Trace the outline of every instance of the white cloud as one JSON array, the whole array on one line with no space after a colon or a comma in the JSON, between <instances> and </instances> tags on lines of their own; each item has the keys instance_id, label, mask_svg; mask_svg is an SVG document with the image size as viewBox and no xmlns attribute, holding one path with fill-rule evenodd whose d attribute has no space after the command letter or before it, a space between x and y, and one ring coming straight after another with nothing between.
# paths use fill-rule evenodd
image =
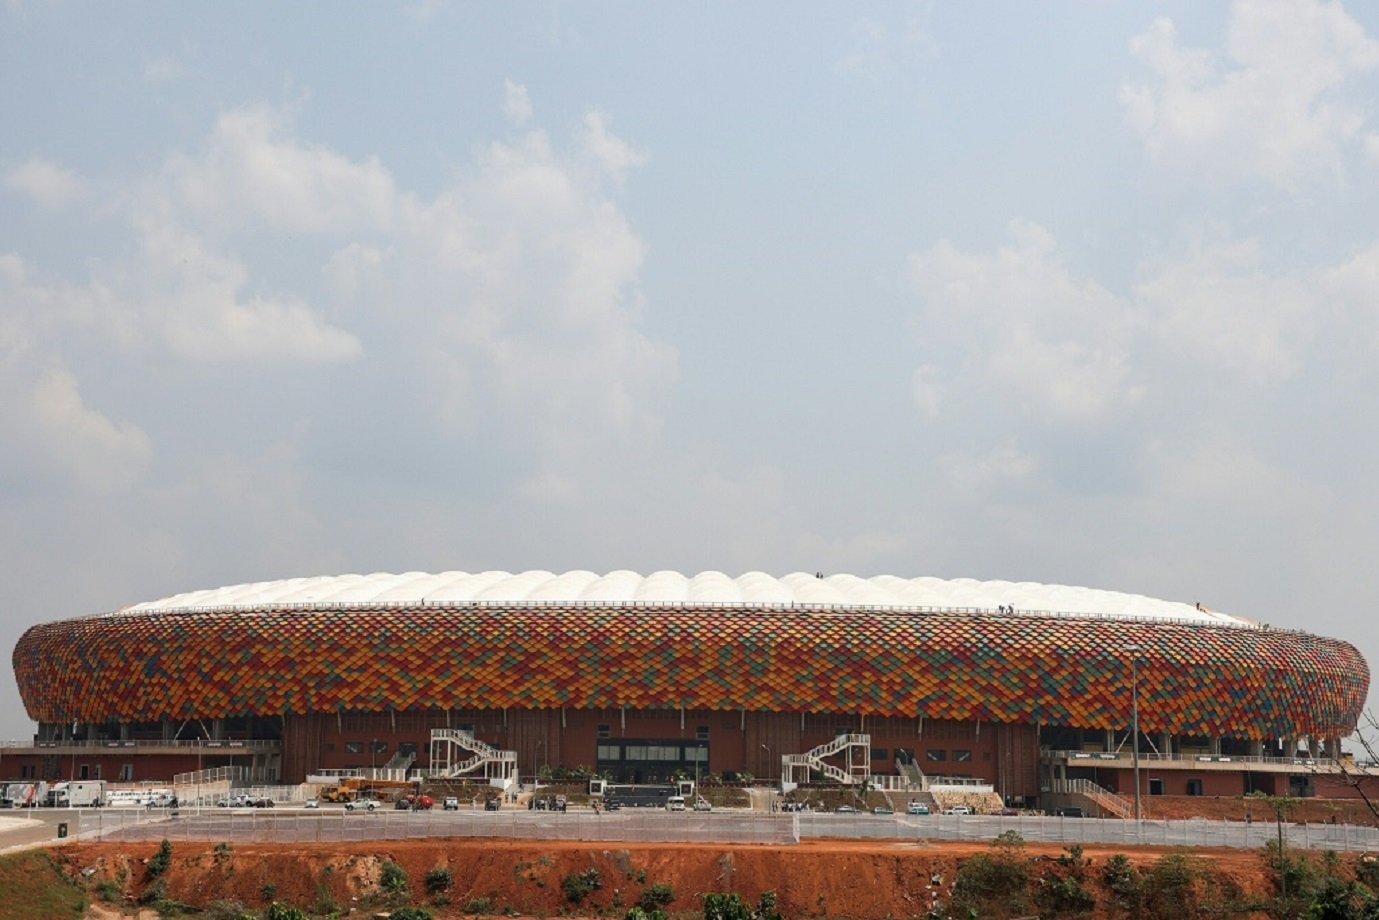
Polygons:
<instances>
[{"instance_id":1,"label":"white cloud","mask_svg":"<svg viewBox=\"0 0 1379 920\"><path fill-rule=\"evenodd\" d=\"M50 210L60 210L77 202L83 196L84 182L75 172L47 160L35 157L5 171L4 182L6 187L28 197L41 207Z\"/></svg>"},{"instance_id":2,"label":"white cloud","mask_svg":"<svg viewBox=\"0 0 1379 920\"><path fill-rule=\"evenodd\" d=\"M1130 305L1089 279L1075 278L1060 261L1053 239L1042 227L1018 220L1009 226L1012 242L989 255L964 253L945 241L910 257L909 274L923 304L918 330L924 354L945 369L948 391L998 389L1006 399L1053 420L1089 421L1137 399L1143 391L1131 374L1127 349L1136 321ZM929 388L939 381L932 367L924 377Z\"/></svg>"},{"instance_id":3,"label":"white cloud","mask_svg":"<svg viewBox=\"0 0 1379 920\"><path fill-rule=\"evenodd\" d=\"M81 488L94 492L122 491L130 488L147 467L152 455L152 448L148 436L136 425L115 423L84 403L75 377L63 369L49 369L38 378L27 391L25 404L10 409L19 413L19 430L23 435L23 449L36 455L35 462L64 473Z\"/></svg>"},{"instance_id":4,"label":"white cloud","mask_svg":"<svg viewBox=\"0 0 1379 920\"><path fill-rule=\"evenodd\" d=\"M290 295L242 294L249 281L248 271L239 260L212 252L202 239L176 223L147 218L136 222L142 243L142 267L137 277L122 279L129 288L124 295L137 306L143 325L175 354L188 361L218 363L276 363L310 365L350 360L361 354L361 344L353 335L328 324L303 301Z\"/></svg>"},{"instance_id":5,"label":"white cloud","mask_svg":"<svg viewBox=\"0 0 1379 920\"><path fill-rule=\"evenodd\" d=\"M504 80L504 112L510 122L519 127L525 125L531 118L533 114L533 107L526 87L509 80Z\"/></svg>"},{"instance_id":6,"label":"white cloud","mask_svg":"<svg viewBox=\"0 0 1379 920\"><path fill-rule=\"evenodd\" d=\"M1197 243L1189 251L1164 260L1148 269L1148 278L1136 288L1135 299L1144 309L1151 327L1166 351L1187 357L1196 364L1199 372L1228 371L1255 382L1275 382L1298 372L1319 308L1311 279L1267 271L1259 245L1252 240Z\"/></svg>"},{"instance_id":7,"label":"white cloud","mask_svg":"<svg viewBox=\"0 0 1379 920\"><path fill-rule=\"evenodd\" d=\"M171 157L165 169L170 199L177 207L205 222L233 226L266 225L267 229L298 233L345 233L389 229L402 202L390 174L375 157L358 163L325 146L305 143L292 136L289 111L251 105L220 116L204 153Z\"/></svg>"},{"instance_id":8,"label":"white cloud","mask_svg":"<svg viewBox=\"0 0 1379 920\"><path fill-rule=\"evenodd\" d=\"M1368 112L1361 102L1348 99L1343 92L1350 79L1379 65L1379 45L1338 3L1315 0L1239 0L1233 5L1224 58L1208 50L1181 48L1173 22L1163 18L1131 42L1132 51L1157 73L1155 83L1122 86L1121 98L1132 126L1141 133L1151 153L1163 161L1208 175L1257 177L1290 186L1316 173L1342 174L1345 151L1359 140Z\"/></svg>"},{"instance_id":9,"label":"white cloud","mask_svg":"<svg viewBox=\"0 0 1379 920\"><path fill-rule=\"evenodd\" d=\"M646 154L635 149L609 130L609 118L601 112L593 111L585 114L581 139L585 149L602 168L615 179L622 180L631 169L643 165L646 161Z\"/></svg>"}]
</instances>

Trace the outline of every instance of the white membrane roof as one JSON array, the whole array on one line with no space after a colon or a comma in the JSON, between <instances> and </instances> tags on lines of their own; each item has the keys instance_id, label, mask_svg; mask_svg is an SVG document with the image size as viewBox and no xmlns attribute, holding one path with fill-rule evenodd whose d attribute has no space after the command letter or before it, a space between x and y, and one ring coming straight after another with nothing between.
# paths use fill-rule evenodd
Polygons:
<instances>
[{"instance_id":1,"label":"white membrane roof","mask_svg":"<svg viewBox=\"0 0 1379 920\"><path fill-rule=\"evenodd\" d=\"M1099 589L1021 582L919 577L831 575L823 578L800 572L778 577L755 571L735 577L712 571L690 576L667 570L644 575L632 571L555 573L536 570L517 573L502 571L349 575L310 577L237 585L185 593L124 608L121 614L194 608L245 609L322 604L458 604L481 603L536 604L589 603L614 606L641 603L664 605L720 604L750 606L802 605L843 608L960 609L998 612L1002 607L1021 612L1233 623L1251 622L1186 603Z\"/></svg>"}]
</instances>

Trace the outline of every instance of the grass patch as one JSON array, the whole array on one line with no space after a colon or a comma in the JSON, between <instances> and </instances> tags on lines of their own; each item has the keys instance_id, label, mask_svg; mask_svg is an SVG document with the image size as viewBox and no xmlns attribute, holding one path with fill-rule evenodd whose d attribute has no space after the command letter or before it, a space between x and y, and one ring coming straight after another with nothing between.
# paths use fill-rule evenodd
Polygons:
<instances>
[{"instance_id":1,"label":"grass patch","mask_svg":"<svg viewBox=\"0 0 1379 920\"><path fill-rule=\"evenodd\" d=\"M0 892L6 893L0 900L0 920L31 920L36 917L55 918L71 917L78 918L84 914L87 904L87 896L83 888L64 874L46 851L29 851L0 857Z\"/></svg>"}]
</instances>

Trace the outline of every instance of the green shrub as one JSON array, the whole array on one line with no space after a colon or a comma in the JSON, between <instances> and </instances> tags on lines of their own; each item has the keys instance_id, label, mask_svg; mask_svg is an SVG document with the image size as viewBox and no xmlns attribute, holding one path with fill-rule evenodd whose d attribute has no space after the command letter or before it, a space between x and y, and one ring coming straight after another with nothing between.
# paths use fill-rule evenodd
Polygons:
<instances>
[{"instance_id":1,"label":"green shrub","mask_svg":"<svg viewBox=\"0 0 1379 920\"><path fill-rule=\"evenodd\" d=\"M390 920L433 920L433 915L428 911L422 908L410 906L404 906L391 911L389 915Z\"/></svg>"},{"instance_id":2,"label":"green shrub","mask_svg":"<svg viewBox=\"0 0 1379 920\"><path fill-rule=\"evenodd\" d=\"M640 906L634 906L624 915L623 920L667 920L665 913L659 909L645 909Z\"/></svg>"},{"instance_id":3,"label":"green shrub","mask_svg":"<svg viewBox=\"0 0 1379 920\"><path fill-rule=\"evenodd\" d=\"M762 893L755 910L749 909L739 894L733 893L704 895L704 920L781 920L781 915L775 910L776 896L774 892L770 891Z\"/></svg>"},{"instance_id":4,"label":"green shrub","mask_svg":"<svg viewBox=\"0 0 1379 920\"><path fill-rule=\"evenodd\" d=\"M243 904L235 900L218 900L207 906L202 915L206 920L243 920L254 917Z\"/></svg>"},{"instance_id":5,"label":"green shrub","mask_svg":"<svg viewBox=\"0 0 1379 920\"><path fill-rule=\"evenodd\" d=\"M1183 854L1172 853L1161 857L1143 874L1141 886L1141 902L1150 916L1177 917L1188 917L1194 912L1196 896L1196 883L1202 873L1198 864Z\"/></svg>"},{"instance_id":6,"label":"green shrub","mask_svg":"<svg viewBox=\"0 0 1379 920\"><path fill-rule=\"evenodd\" d=\"M597 868L592 867L580 872L567 874L562 880L562 890L567 900L575 904L580 904L590 894L602 887L602 882L600 874Z\"/></svg>"},{"instance_id":7,"label":"green shrub","mask_svg":"<svg viewBox=\"0 0 1379 920\"><path fill-rule=\"evenodd\" d=\"M1089 913L1095 908L1096 902L1095 896L1082 884L1081 880L1071 875L1063 876L1049 874L1042 877L1036 900L1041 918L1071 914L1076 915Z\"/></svg>"},{"instance_id":8,"label":"green shrub","mask_svg":"<svg viewBox=\"0 0 1379 920\"><path fill-rule=\"evenodd\" d=\"M385 861L382 865L380 873L380 887L386 892L394 894L406 893L408 885L408 879L405 870L397 864L391 861Z\"/></svg>"},{"instance_id":9,"label":"green shrub","mask_svg":"<svg viewBox=\"0 0 1379 920\"><path fill-rule=\"evenodd\" d=\"M142 893L138 899L140 904L149 905L162 900L166 897L166 880L162 879L157 879Z\"/></svg>"},{"instance_id":10,"label":"green shrub","mask_svg":"<svg viewBox=\"0 0 1379 920\"><path fill-rule=\"evenodd\" d=\"M958 869L953 892L953 903L963 911L976 916L983 916L996 912L996 908L1022 909L1025 902L1029 878L1028 866L1022 856L1014 855L1017 848L1009 840L1001 842L996 854L977 854L962 862Z\"/></svg>"},{"instance_id":11,"label":"green shrub","mask_svg":"<svg viewBox=\"0 0 1379 920\"><path fill-rule=\"evenodd\" d=\"M487 914L492 912L495 908L494 900L489 897L474 897L465 902L462 908L463 912L470 914Z\"/></svg>"},{"instance_id":12,"label":"green shrub","mask_svg":"<svg viewBox=\"0 0 1379 920\"><path fill-rule=\"evenodd\" d=\"M655 883L642 891L638 901L638 906L645 910L652 910L668 905L674 901L674 892L672 886L666 883Z\"/></svg>"},{"instance_id":13,"label":"green shrub","mask_svg":"<svg viewBox=\"0 0 1379 920\"><path fill-rule=\"evenodd\" d=\"M426 872L425 885L427 892L434 895L442 893L450 889L453 883L453 871L446 867L438 866Z\"/></svg>"},{"instance_id":14,"label":"green shrub","mask_svg":"<svg viewBox=\"0 0 1379 920\"><path fill-rule=\"evenodd\" d=\"M298 908L277 902L273 902L269 907L265 915L265 920L308 920L306 914Z\"/></svg>"},{"instance_id":15,"label":"green shrub","mask_svg":"<svg viewBox=\"0 0 1379 920\"><path fill-rule=\"evenodd\" d=\"M149 879L155 879L162 875L169 867L171 858L171 844L167 839L163 839L158 850L149 860L147 866L147 874Z\"/></svg>"},{"instance_id":16,"label":"green shrub","mask_svg":"<svg viewBox=\"0 0 1379 920\"><path fill-rule=\"evenodd\" d=\"M117 883L112 880L105 880L98 883L95 887L95 892L100 899L107 902L113 902L119 900L121 896L120 889Z\"/></svg>"}]
</instances>

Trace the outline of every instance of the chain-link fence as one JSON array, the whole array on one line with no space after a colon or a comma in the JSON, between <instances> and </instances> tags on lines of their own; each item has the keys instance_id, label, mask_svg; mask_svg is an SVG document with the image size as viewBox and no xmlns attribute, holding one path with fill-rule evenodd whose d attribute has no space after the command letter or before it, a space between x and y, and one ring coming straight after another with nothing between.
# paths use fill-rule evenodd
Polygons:
<instances>
[{"instance_id":1,"label":"chain-link fence","mask_svg":"<svg viewBox=\"0 0 1379 920\"><path fill-rule=\"evenodd\" d=\"M625 842L792 844L803 838L958 841L989 841L1010 830L1029 842L1071 845L1261 848L1278 838L1277 824L1196 820L1152 821L1058 817L836 814L797 813L773 814L744 812L682 813L635 809L609 813L524 811L404 811L348 812L332 809L315 812L240 811L219 809L143 810L83 810L72 836L121 840L195 840L261 842L337 842L438 837L458 837ZM1283 824L1286 846L1300 849L1350 851L1379 850L1379 828L1342 824Z\"/></svg>"},{"instance_id":2,"label":"chain-link fence","mask_svg":"<svg viewBox=\"0 0 1379 920\"><path fill-rule=\"evenodd\" d=\"M668 813L656 810L607 813L579 812L448 812L435 810L419 812L386 810L352 813L332 810L315 814L181 812L160 815L111 813L88 815L82 825L81 837L123 841L206 840L233 842L333 842L454 837L621 842L726 843L789 845L799 842L797 815L753 816L749 814Z\"/></svg>"},{"instance_id":3,"label":"chain-link fence","mask_svg":"<svg viewBox=\"0 0 1379 920\"><path fill-rule=\"evenodd\" d=\"M1260 848L1279 837L1277 824L1197 820L1129 820L1082 818L1005 816L880 816L867 814L845 815L801 813L800 837L834 837L856 839L920 839L974 841L989 841L1007 831L1013 831L1026 841L1064 845L1087 844L1114 846L1140 846ZM1342 824L1283 824L1285 845L1301 849L1361 851L1379 849L1379 828Z\"/></svg>"}]
</instances>

